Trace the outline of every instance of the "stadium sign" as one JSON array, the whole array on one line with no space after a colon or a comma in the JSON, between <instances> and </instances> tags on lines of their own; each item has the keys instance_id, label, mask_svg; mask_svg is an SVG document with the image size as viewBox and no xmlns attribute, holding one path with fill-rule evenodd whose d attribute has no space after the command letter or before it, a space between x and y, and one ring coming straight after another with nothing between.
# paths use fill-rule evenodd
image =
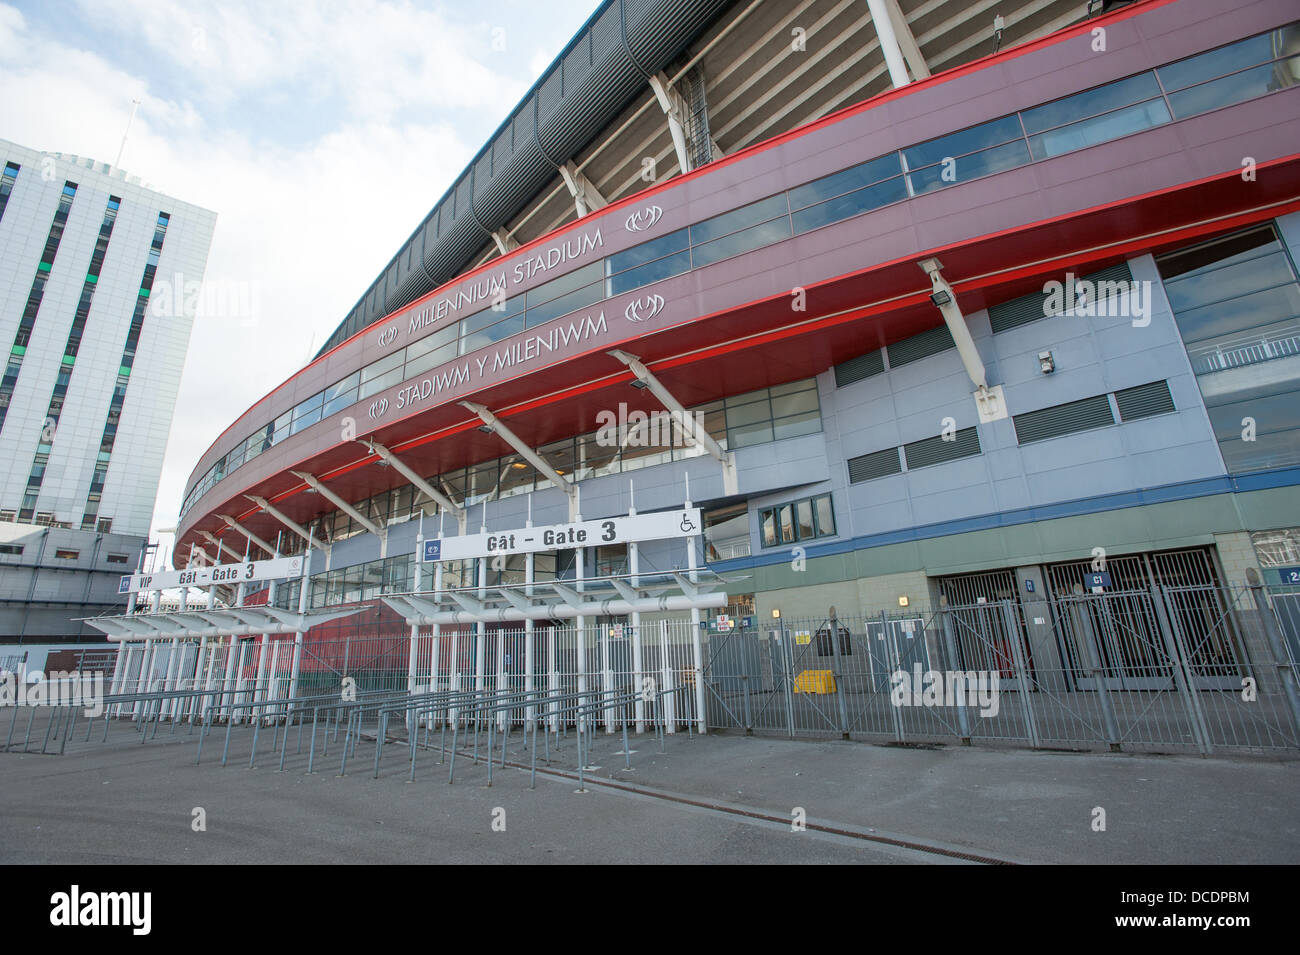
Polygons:
<instances>
[{"instance_id":1,"label":"stadium sign","mask_svg":"<svg viewBox=\"0 0 1300 955\"><path fill-rule=\"evenodd\" d=\"M701 534L701 513L699 508L683 508L672 511L475 534L424 541L417 558L423 563L551 551L652 540L685 538Z\"/></svg>"},{"instance_id":2,"label":"stadium sign","mask_svg":"<svg viewBox=\"0 0 1300 955\"><path fill-rule=\"evenodd\" d=\"M121 576L118 590L118 594L168 589L179 587L204 587L216 584L233 584L275 579L299 577L303 572L303 557L287 557L275 559L234 564L204 566L175 571Z\"/></svg>"}]
</instances>

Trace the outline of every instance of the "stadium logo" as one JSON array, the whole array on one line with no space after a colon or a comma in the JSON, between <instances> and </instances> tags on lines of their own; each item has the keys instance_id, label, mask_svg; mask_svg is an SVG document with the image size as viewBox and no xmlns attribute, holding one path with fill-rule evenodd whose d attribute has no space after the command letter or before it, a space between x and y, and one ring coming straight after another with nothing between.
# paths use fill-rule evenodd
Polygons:
<instances>
[{"instance_id":1,"label":"stadium logo","mask_svg":"<svg viewBox=\"0 0 1300 955\"><path fill-rule=\"evenodd\" d=\"M654 317L661 311L665 303L663 297L657 294L652 294L636 299L630 302L625 309L625 317L632 322L640 322Z\"/></svg>"},{"instance_id":2,"label":"stadium logo","mask_svg":"<svg viewBox=\"0 0 1300 955\"><path fill-rule=\"evenodd\" d=\"M625 226L628 232L640 232L651 228L658 223L663 213L661 207L652 205L632 213L625 221Z\"/></svg>"},{"instance_id":3,"label":"stadium logo","mask_svg":"<svg viewBox=\"0 0 1300 955\"><path fill-rule=\"evenodd\" d=\"M378 337L378 343L380 347L388 346L398 335L398 328L396 324L391 324L379 332Z\"/></svg>"},{"instance_id":4,"label":"stadium logo","mask_svg":"<svg viewBox=\"0 0 1300 955\"><path fill-rule=\"evenodd\" d=\"M385 397L377 400L370 405L368 410L368 414L371 419L376 419L381 417L387 412L389 405L389 400Z\"/></svg>"}]
</instances>

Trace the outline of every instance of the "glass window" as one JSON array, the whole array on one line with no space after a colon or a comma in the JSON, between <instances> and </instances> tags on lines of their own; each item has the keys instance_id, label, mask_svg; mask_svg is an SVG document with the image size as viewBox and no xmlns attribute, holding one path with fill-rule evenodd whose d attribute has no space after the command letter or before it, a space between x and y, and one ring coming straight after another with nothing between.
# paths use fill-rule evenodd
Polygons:
<instances>
[{"instance_id":1,"label":"glass window","mask_svg":"<svg viewBox=\"0 0 1300 955\"><path fill-rule=\"evenodd\" d=\"M904 199L908 196L904 180L901 176L800 209L792 213L794 234L800 234Z\"/></svg>"},{"instance_id":2,"label":"glass window","mask_svg":"<svg viewBox=\"0 0 1300 955\"><path fill-rule=\"evenodd\" d=\"M825 494L814 499L816 510L817 532L818 536L834 536L837 532L833 512L832 499L831 495Z\"/></svg>"},{"instance_id":3,"label":"glass window","mask_svg":"<svg viewBox=\"0 0 1300 955\"><path fill-rule=\"evenodd\" d=\"M1183 118L1262 96L1295 85L1300 79L1300 56L1288 60L1261 66L1169 94L1169 102L1177 118Z\"/></svg>"},{"instance_id":4,"label":"glass window","mask_svg":"<svg viewBox=\"0 0 1300 955\"><path fill-rule=\"evenodd\" d=\"M400 350L368 364L360 371L360 381L364 383L381 376L392 370L401 368L404 358L404 353Z\"/></svg>"},{"instance_id":5,"label":"glass window","mask_svg":"<svg viewBox=\"0 0 1300 955\"><path fill-rule=\"evenodd\" d=\"M510 317L523 311L525 302L525 296L521 294L502 301L500 308L489 307L466 317L462 322L462 334L466 331L474 331Z\"/></svg>"},{"instance_id":6,"label":"glass window","mask_svg":"<svg viewBox=\"0 0 1300 955\"><path fill-rule=\"evenodd\" d=\"M322 417L327 417L347 407L356 401L359 372L354 373L324 390Z\"/></svg>"},{"instance_id":7,"label":"glass window","mask_svg":"<svg viewBox=\"0 0 1300 955\"><path fill-rule=\"evenodd\" d=\"M1041 159L1081 149L1128 135L1169 122L1171 117L1163 99L1154 99L1149 101L1090 118L1031 137L1030 144L1034 158Z\"/></svg>"},{"instance_id":8,"label":"glass window","mask_svg":"<svg viewBox=\"0 0 1300 955\"><path fill-rule=\"evenodd\" d=\"M689 228L691 243L697 245L730 234L735 233L777 217L787 215L789 210L788 200L785 194L781 193L691 225Z\"/></svg>"},{"instance_id":9,"label":"glass window","mask_svg":"<svg viewBox=\"0 0 1300 955\"><path fill-rule=\"evenodd\" d=\"M908 178L914 194L920 195L941 188L1010 169L1028 163L1030 158L1026 141L1020 140L962 157L953 157L952 164L944 163L928 166L916 172L909 173Z\"/></svg>"},{"instance_id":10,"label":"glass window","mask_svg":"<svg viewBox=\"0 0 1300 955\"><path fill-rule=\"evenodd\" d=\"M672 254L686 250L688 246L688 230L684 228L663 236L611 255L606 260L606 274L612 275Z\"/></svg>"},{"instance_id":11,"label":"glass window","mask_svg":"<svg viewBox=\"0 0 1300 955\"><path fill-rule=\"evenodd\" d=\"M958 158L1000 144L1021 138L1023 134L1018 116L1011 115L942 137L902 150L909 170L916 170L932 164L940 163L949 158Z\"/></svg>"},{"instance_id":12,"label":"glass window","mask_svg":"<svg viewBox=\"0 0 1300 955\"><path fill-rule=\"evenodd\" d=\"M526 304L529 309L588 285L599 282L604 276L604 264L600 260L589 264L531 289L526 294Z\"/></svg>"},{"instance_id":13,"label":"glass window","mask_svg":"<svg viewBox=\"0 0 1300 955\"><path fill-rule=\"evenodd\" d=\"M750 555L750 522L747 504L741 504L712 511L706 511L703 515L706 561L727 560Z\"/></svg>"},{"instance_id":14,"label":"glass window","mask_svg":"<svg viewBox=\"0 0 1300 955\"><path fill-rule=\"evenodd\" d=\"M777 242L789 237L792 233L790 220L785 214L781 217L694 247L692 251L693 266L697 268Z\"/></svg>"},{"instance_id":15,"label":"glass window","mask_svg":"<svg viewBox=\"0 0 1300 955\"><path fill-rule=\"evenodd\" d=\"M501 468L499 496L504 497L509 495L532 492L536 473L533 467L520 456L516 454L502 459Z\"/></svg>"},{"instance_id":16,"label":"glass window","mask_svg":"<svg viewBox=\"0 0 1300 955\"><path fill-rule=\"evenodd\" d=\"M1025 130L1030 135L1056 127L1062 126L1161 96L1161 91L1153 72L1148 72L1076 94L1021 112Z\"/></svg>"},{"instance_id":17,"label":"glass window","mask_svg":"<svg viewBox=\"0 0 1300 955\"><path fill-rule=\"evenodd\" d=\"M789 190L789 202L791 209L799 209L860 190L866 187L900 175L902 171L897 152L886 155Z\"/></svg>"},{"instance_id":18,"label":"glass window","mask_svg":"<svg viewBox=\"0 0 1300 955\"><path fill-rule=\"evenodd\" d=\"M604 281L597 281L596 283L582 287L559 297L535 306L530 305L526 315L527 327L534 327L603 300ZM530 301L533 293L529 292Z\"/></svg>"},{"instance_id":19,"label":"glass window","mask_svg":"<svg viewBox=\"0 0 1300 955\"><path fill-rule=\"evenodd\" d=\"M689 271L691 267L691 250L686 249L612 276L607 281L607 296L613 296Z\"/></svg>"},{"instance_id":20,"label":"glass window","mask_svg":"<svg viewBox=\"0 0 1300 955\"><path fill-rule=\"evenodd\" d=\"M1287 36L1294 37L1297 31L1296 25L1291 25L1184 59L1156 69L1162 84L1168 92L1178 90L1271 60L1287 49Z\"/></svg>"},{"instance_id":21,"label":"glass window","mask_svg":"<svg viewBox=\"0 0 1300 955\"><path fill-rule=\"evenodd\" d=\"M813 512L813 504L811 500L805 500L796 503L797 532L800 540L815 538L815 528Z\"/></svg>"},{"instance_id":22,"label":"glass window","mask_svg":"<svg viewBox=\"0 0 1300 955\"><path fill-rule=\"evenodd\" d=\"M449 342L430 348L423 348L418 351L412 351L415 346L408 348L407 360L404 371L404 377L409 378L422 373L454 359L457 355L458 347L458 341L454 333ZM442 332L430 337L442 337ZM451 331L455 333L456 329L454 325Z\"/></svg>"}]
</instances>

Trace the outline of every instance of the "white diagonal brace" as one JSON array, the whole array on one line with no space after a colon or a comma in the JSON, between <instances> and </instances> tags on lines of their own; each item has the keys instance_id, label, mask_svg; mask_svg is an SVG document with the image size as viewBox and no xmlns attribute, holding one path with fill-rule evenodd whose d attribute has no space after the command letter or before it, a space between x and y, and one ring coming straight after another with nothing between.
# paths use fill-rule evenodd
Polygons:
<instances>
[{"instance_id":1,"label":"white diagonal brace","mask_svg":"<svg viewBox=\"0 0 1300 955\"><path fill-rule=\"evenodd\" d=\"M593 211L606 207L608 202L593 183L570 160L558 168L564 182L574 199L577 215L582 217Z\"/></svg>"},{"instance_id":2,"label":"white diagonal brace","mask_svg":"<svg viewBox=\"0 0 1300 955\"><path fill-rule=\"evenodd\" d=\"M307 472L290 471L302 480L341 510L348 514L374 536L380 537L384 536L386 531L358 509L325 486L319 479Z\"/></svg>"},{"instance_id":3,"label":"white diagonal brace","mask_svg":"<svg viewBox=\"0 0 1300 955\"><path fill-rule=\"evenodd\" d=\"M391 466L414 486L438 504L440 508L453 514L457 521L460 534L465 534L467 518L465 509L454 502L447 495L433 487L428 481L421 477L391 451L377 442L369 439L360 439L371 451Z\"/></svg>"},{"instance_id":4,"label":"white diagonal brace","mask_svg":"<svg viewBox=\"0 0 1300 955\"><path fill-rule=\"evenodd\" d=\"M264 498L252 495L243 495L271 515L304 540L310 546L328 553L330 549L329 545L317 541L310 531L293 521L272 505Z\"/></svg>"},{"instance_id":5,"label":"white diagonal brace","mask_svg":"<svg viewBox=\"0 0 1300 955\"><path fill-rule=\"evenodd\" d=\"M889 15L900 50L914 79L921 79L929 77L931 73L912 31L896 0L885 0Z\"/></svg>"},{"instance_id":6,"label":"white diagonal brace","mask_svg":"<svg viewBox=\"0 0 1300 955\"><path fill-rule=\"evenodd\" d=\"M637 357L616 349L607 353L628 367L633 373L670 412L670 416L685 439L700 447L722 465L726 494L736 494L736 473L734 455L725 451L705 428L698 426L697 420L647 368Z\"/></svg>"},{"instance_id":7,"label":"white diagonal brace","mask_svg":"<svg viewBox=\"0 0 1300 955\"><path fill-rule=\"evenodd\" d=\"M970 378L978 389L987 389L986 369L971 335L963 314L957 303L955 292L943 276L941 262L935 257L918 262L919 267L925 272L932 282L932 299L941 312L952 336L959 355Z\"/></svg>"},{"instance_id":8,"label":"white diagonal brace","mask_svg":"<svg viewBox=\"0 0 1300 955\"><path fill-rule=\"evenodd\" d=\"M499 436L568 496L572 512L576 494L576 486L561 475L533 449L521 439L491 411L482 405L462 400L460 404L478 415L485 425Z\"/></svg>"},{"instance_id":9,"label":"white diagonal brace","mask_svg":"<svg viewBox=\"0 0 1300 955\"><path fill-rule=\"evenodd\" d=\"M519 242L512 234L499 229L492 232L491 236L500 254L505 255L521 246Z\"/></svg>"},{"instance_id":10,"label":"white diagonal brace","mask_svg":"<svg viewBox=\"0 0 1300 955\"><path fill-rule=\"evenodd\" d=\"M885 60L893 87L897 88L905 86L911 83L889 12L887 0L867 0L872 22L876 32L880 48Z\"/></svg>"},{"instance_id":11,"label":"white diagonal brace","mask_svg":"<svg viewBox=\"0 0 1300 955\"><path fill-rule=\"evenodd\" d=\"M666 75L662 72L649 78L649 83L656 98L667 119L681 173L690 172L693 168L690 158L685 127L687 108L681 95L670 83Z\"/></svg>"},{"instance_id":12,"label":"white diagonal brace","mask_svg":"<svg viewBox=\"0 0 1300 955\"><path fill-rule=\"evenodd\" d=\"M218 514L218 517L229 526L245 536L250 541L258 546L268 555L273 555L277 552L271 545L251 532L245 527L230 516Z\"/></svg>"},{"instance_id":13,"label":"white diagonal brace","mask_svg":"<svg viewBox=\"0 0 1300 955\"><path fill-rule=\"evenodd\" d=\"M205 531L201 531L200 534L211 543L216 544L218 548L218 555L222 550L231 555L232 559L236 562L243 562L243 556L210 532ZM204 552L206 559L207 554Z\"/></svg>"}]
</instances>

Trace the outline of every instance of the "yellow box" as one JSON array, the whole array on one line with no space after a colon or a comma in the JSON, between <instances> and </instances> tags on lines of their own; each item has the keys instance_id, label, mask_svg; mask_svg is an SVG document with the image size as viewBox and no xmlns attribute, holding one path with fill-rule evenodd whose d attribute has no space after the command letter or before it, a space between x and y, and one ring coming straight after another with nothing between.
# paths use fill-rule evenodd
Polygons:
<instances>
[{"instance_id":1,"label":"yellow box","mask_svg":"<svg viewBox=\"0 0 1300 955\"><path fill-rule=\"evenodd\" d=\"M797 693L826 694L836 693L836 686L832 670L806 670L798 674L794 682L793 690Z\"/></svg>"}]
</instances>

